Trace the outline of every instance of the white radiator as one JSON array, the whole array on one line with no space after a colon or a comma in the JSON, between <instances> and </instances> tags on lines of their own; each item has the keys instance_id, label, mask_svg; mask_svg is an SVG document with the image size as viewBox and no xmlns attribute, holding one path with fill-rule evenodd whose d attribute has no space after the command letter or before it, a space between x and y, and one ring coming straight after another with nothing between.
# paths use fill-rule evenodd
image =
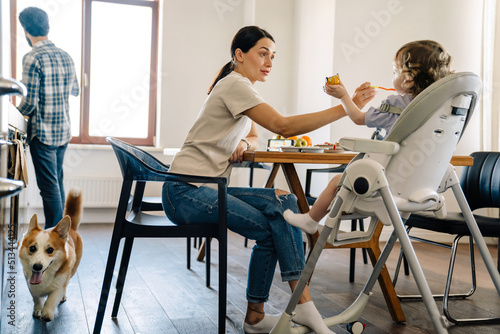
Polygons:
<instances>
[{"instance_id":1,"label":"white radiator","mask_svg":"<svg viewBox=\"0 0 500 334\"><path fill-rule=\"evenodd\" d=\"M83 195L83 202L84 208L117 208L122 182L122 178L99 177L94 176L86 178L73 178L64 176L64 185L66 193L73 188L77 188L81 190ZM20 201L20 207L43 208L42 200L34 176L29 182L28 187L21 192Z\"/></svg>"}]
</instances>

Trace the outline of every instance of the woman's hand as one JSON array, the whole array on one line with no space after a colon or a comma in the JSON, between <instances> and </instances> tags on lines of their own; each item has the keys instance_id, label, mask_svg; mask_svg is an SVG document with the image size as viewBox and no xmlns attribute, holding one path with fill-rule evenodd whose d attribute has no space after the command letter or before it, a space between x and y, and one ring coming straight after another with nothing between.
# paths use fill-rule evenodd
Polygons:
<instances>
[{"instance_id":1,"label":"woman's hand","mask_svg":"<svg viewBox=\"0 0 500 334\"><path fill-rule=\"evenodd\" d=\"M371 83L370 82L366 82L357 87L352 97L353 102L354 102L359 109L361 109L378 94L377 90L375 88L371 87Z\"/></svg>"},{"instance_id":2,"label":"woman's hand","mask_svg":"<svg viewBox=\"0 0 500 334\"><path fill-rule=\"evenodd\" d=\"M230 162L234 163L241 162L243 159L243 154L247 149L247 145L245 142L241 141L240 141L237 146L235 150L232 154L229 160Z\"/></svg>"}]
</instances>

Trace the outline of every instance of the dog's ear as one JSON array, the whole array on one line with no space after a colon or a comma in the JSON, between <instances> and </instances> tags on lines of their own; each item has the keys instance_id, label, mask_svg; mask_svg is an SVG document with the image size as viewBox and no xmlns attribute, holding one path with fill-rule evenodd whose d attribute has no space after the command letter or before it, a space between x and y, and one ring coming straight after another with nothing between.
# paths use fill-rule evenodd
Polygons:
<instances>
[{"instance_id":1,"label":"dog's ear","mask_svg":"<svg viewBox=\"0 0 500 334\"><path fill-rule=\"evenodd\" d=\"M27 234L29 234L34 231L41 231L41 230L38 224L37 216L38 215L34 214L31 219L29 224Z\"/></svg>"},{"instance_id":2,"label":"dog's ear","mask_svg":"<svg viewBox=\"0 0 500 334\"><path fill-rule=\"evenodd\" d=\"M69 231L71 224L71 220L69 216L65 216L54 228L52 232L53 233L57 233L61 239L66 240L68 236Z\"/></svg>"}]
</instances>

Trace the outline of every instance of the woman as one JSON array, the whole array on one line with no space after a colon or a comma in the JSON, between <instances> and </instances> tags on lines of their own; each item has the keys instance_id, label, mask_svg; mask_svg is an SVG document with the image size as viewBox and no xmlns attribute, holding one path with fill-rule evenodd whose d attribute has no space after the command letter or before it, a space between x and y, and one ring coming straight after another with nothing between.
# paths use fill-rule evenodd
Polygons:
<instances>
[{"instance_id":1,"label":"woman","mask_svg":"<svg viewBox=\"0 0 500 334\"><path fill-rule=\"evenodd\" d=\"M248 26L239 30L232 41L231 50L231 61L222 68L209 90L209 94L194 125L189 132L180 152L175 157L169 170L174 173L223 177L229 177L233 162L242 161L244 150L255 150L258 140L257 124L273 132L287 137L312 131L339 119L346 115L341 105L314 113L285 117L264 101L252 85L257 81L265 82L270 73L275 53L274 39L267 31L255 26ZM229 188L228 189L228 229L256 241L250 260L247 287L247 309L243 328L246 333L268 333L280 317L264 314L264 304L267 300L277 262L279 262L283 281L287 281L293 291L305 265L301 230L286 223L282 214L287 209L297 212L296 196L277 189L247 188ZM217 223L217 191L210 185L190 184L174 182L166 182L163 187L163 206L168 217L179 224L204 223ZM293 319L297 323L306 325L318 333L332 333L321 320L321 316L313 304L307 286L295 310L296 314ZM353 100L361 109L375 94L375 90L365 83L356 90Z\"/></svg>"}]
</instances>

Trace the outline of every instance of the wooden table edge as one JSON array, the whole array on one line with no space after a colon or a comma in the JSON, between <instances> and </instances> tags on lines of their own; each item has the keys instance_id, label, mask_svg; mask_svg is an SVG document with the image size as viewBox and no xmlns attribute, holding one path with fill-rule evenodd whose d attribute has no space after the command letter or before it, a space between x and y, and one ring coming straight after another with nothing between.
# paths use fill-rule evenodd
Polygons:
<instances>
[{"instance_id":1,"label":"wooden table edge","mask_svg":"<svg viewBox=\"0 0 500 334\"><path fill-rule=\"evenodd\" d=\"M299 163L322 164L348 164L358 153L309 153L287 152L250 151L244 151L243 160L247 161L269 163ZM470 156L454 155L451 159L450 163L455 166L472 166L473 162L473 158Z\"/></svg>"}]
</instances>

